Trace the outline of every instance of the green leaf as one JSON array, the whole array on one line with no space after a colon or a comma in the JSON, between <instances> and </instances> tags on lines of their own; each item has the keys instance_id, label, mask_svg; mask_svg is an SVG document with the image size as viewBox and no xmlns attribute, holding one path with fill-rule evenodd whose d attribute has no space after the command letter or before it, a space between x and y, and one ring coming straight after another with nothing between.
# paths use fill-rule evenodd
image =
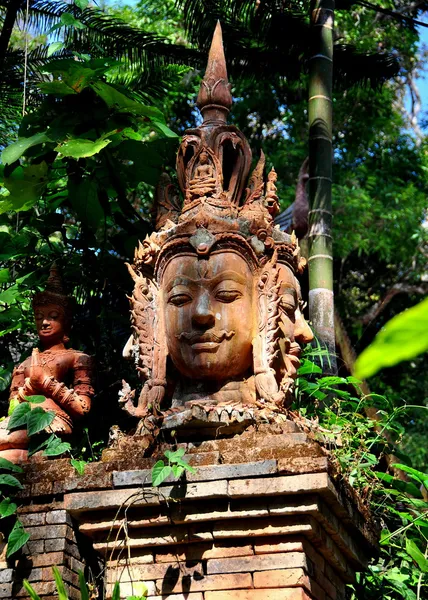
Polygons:
<instances>
[{"instance_id":1,"label":"green leaf","mask_svg":"<svg viewBox=\"0 0 428 600\"><path fill-rule=\"evenodd\" d=\"M412 476L412 477L418 481L423 484L428 480L428 474L424 473L406 465L399 463L397 463L397 464L390 465L394 468L395 468L399 469L407 473Z\"/></svg>"},{"instance_id":2,"label":"green leaf","mask_svg":"<svg viewBox=\"0 0 428 600\"><path fill-rule=\"evenodd\" d=\"M413 540L406 538L406 551L416 563L420 569L424 573L428 573L428 560L420 550Z\"/></svg>"},{"instance_id":3,"label":"green leaf","mask_svg":"<svg viewBox=\"0 0 428 600\"><path fill-rule=\"evenodd\" d=\"M181 466L176 465L172 465L172 471L175 478L177 479L181 476L184 471L184 468Z\"/></svg>"},{"instance_id":4,"label":"green leaf","mask_svg":"<svg viewBox=\"0 0 428 600\"><path fill-rule=\"evenodd\" d=\"M29 593L31 600L41 600L40 596L35 592L28 580L24 579L23 581L23 585L26 591Z\"/></svg>"},{"instance_id":5,"label":"green leaf","mask_svg":"<svg viewBox=\"0 0 428 600\"><path fill-rule=\"evenodd\" d=\"M29 210L39 199L47 183L47 177L48 167L45 161L38 164L34 164L24 167L20 166L14 169L12 173L4 179L4 185L10 193L4 200L0 201L0 214L10 211L20 212Z\"/></svg>"},{"instance_id":6,"label":"green leaf","mask_svg":"<svg viewBox=\"0 0 428 600\"><path fill-rule=\"evenodd\" d=\"M74 209L82 222L95 232L97 231L104 221L105 213L98 199L98 190L97 185L92 179L86 178L79 184L75 184L70 177L68 183L69 199Z\"/></svg>"},{"instance_id":7,"label":"green leaf","mask_svg":"<svg viewBox=\"0 0 428 600\"><path fill-rule=\"evenodd\" d=\"M163 460L159 460L152 468L152 484L154 487L158 486L165 481L166 478L171 474L172 470L170 466L165 464Z\"/></svg>"},{"instance_id":8,"label":"green leaf","mask_svg":"<svg viewBox=\"0 0 428 600\"><path fill-rule=\"evenodd\" d=\"M49 45L47 53L47 57L49 57L56 52L60 51L64 46L64 43L62 42L54 42Z\"/></svg>"},{"instance_id":9,"label":"green leaf","mask_svg":"<svg viewBox=\"0 0 428 600\"><path fill-rule=\"evenodd\" d=\"M191 473L196 473L196 469L188 464L188 463L181 459L176 459L175 463Z\"/></svg>"},{"instance_id":10,"label":"green leaf","mask_svg":"<svg viewBox=\"0 0 428 600\"><path fill-rule=\"evenodd\" d=\"M9 281L10 277L10 273L9 269L5 268L6 269L0 269L0 283L6 283Z\"/></svg>"},{"instance_id":11,"label":"green leaf","mask_svg":"<svg viewBox=\"0 0 428 600\"><path fill-rule=\"evenodd\" d=\"M144 598L146 598L148 593L148 589L145 583L141 582L134 582L132 583L132 587L133 591L138 595L129 596L126 600L144 600Z\"/></svg>"},{"instance_id":12,"label":"green leaf","mask_svg":"<svg viewBox=\"0 0 428 600\"><path fill-rule=\"evenodd\" d=\"M297 372L299 376L309 374L320 374L323 372L321 368L317 365L311 361L307 359L302 359L302 363Z\"/></svg>"},{"instance_id":13,"label":"green leaf","mask_svg":"<svg viewBox=\"0 0 428 600\"><path fill-rule=\"evenodd\" d=\"M101 136L98 140L92 141L88 139L78 138L71 139L62 144L60 144L54 149L64 156L77 159L86 157L90 157L98 153L112 141Z\"/></svg>"},{"instance_id":14,"label":"green leaf","mask_svg":"<svg viewBox=\"0 0 428 600\"><path fill-rule=\"evenodd\" d=\"M52 411L45 411L42 407L37 407L32 409L28 416L27 421L27 432L30 437L43 430L51 424L55 417L55 413Z\"/></svg>"},{"instance_id":15,"label":"green leaf","mask_svg":"<svg viewBox=\"0 0 428 600\"><path fill-rule=\"evenodd\" d=\"M15 513L17 509L17 505L15 503L11 502L10 498L4 498L0 503L0 518L4 518L10 516Z\"/></svg>"},{"instance_id":16,"label":"green leaf","mask_svg":"<svg viewBox=\"0 0 428 600\"><path fill-rule=\"evenodd\" d=\"M7 470L12 472L23 473L23 469L18 465L17 465L2 457L0 457L0 469Z\"/></svg>"},{"instance_id":17,"label":"green leaf","mask_svg":"<svg viewBox=\"0 0 428 600\"><path fill-rule=\"evenodd\" d=\"M89 592L85 579L84 574L82 571L78 571L79 583L80 590L81 596L81 600L90 600Z\"/></svg>"},{"instance_id":18,"label":"green leaf","mask_svg":"<svg viewBox=\"0 0 428 600\"><path fill-rule=\"evenodd\" d=\"M82 10L82 11L86 9L89 3L89 0L75 0L75 5Z\"/></svg>"},{"instance_id":19,"label":"green leaf","mask_svg":"<svg viewBox=\"0 0 428 600\"><path fill-rule=\"evenodd\" d=\"M23 487L19 480L15 477L13 475L7 474L0 474L0 486L5 486L16 487L20 489L24 488Z\"/></svg>"},{"instance_id":20,"label":"green leaf","mask_svg":"<svg viewBox=\"0 0 428 600\"><path fill-rule=\"evenodd\" d=\"M421 498L422 495L418 487L413 483L401 480L392 476L387 473L375 472L376 476L380 479L392 485L396 489L404 494L409 494L417 498Z\"/></svg>"},{"instance_id":21,"label":"green leaf","mask_svg":"<svg viewBox=\"0 0 428 600\"><path fill-rule=\"evenodd\" d=\"M75 468L76 472L80 475L84 475L86 465L86 461L82 460L71 459L70 461L71 465Z\"/></svg>"},{"instance_id":22,"label":"green leaf","mask_svg":"<svg viewBox=\"0 0 428 600\"><path fill-rule=\"evenodd\" d=\"M6 165L11 164L20 158L25 151L31 147L47 142L51 141L45 132L39 133L27 138L20 138L15 142L10 145L4 149L1 155L1 159L2 163Z\"/></svg>"},{"instance_id":23,"label":"green leaf","mask_svg":"<svg viewBox=\"0 0 428 600\"><path fill-rule=\"evenodd\" d=\"M8 412L8 416L10 416L12 415L14 411L20 403L19 399L15 398L12 398L9 403Z\"/></svg>"},{"instance_id":24,"label":"green leaf","mask_svg":"<svg viewBox=\"0 0 428 600\"><path fill-rule=\"evenodd\" d=\"M8 427L8 431L16 428L21 428L27 425L28 414L31 412L31 407L28 403L24 402L18 405L14 410L9 420Z\"/></svg>"},{"instance_id":25,"label":"green leaf","mask_svg":"<svg viewBox=\"0 0 428 600\"><path fill-rule=\"evenodd\" d=\"M114 586L112 596L112 600L120 600L120 585L117 581Z\"/></svg>"},{"instance_id":26,"label":"green leaf","mask_svg":"<svg viewBox=\"0 0 428 600\"><path fill-rule=\"evenodd\" d=\"M389 321L377 335L372 343L361 354L356 360L354 375L359 378L364 379L373 375L383 367L390 367L402 361L411 359L428 350L428 307L428 298L417 305L397 315Z\"/></svg>"},{"instance_id":27,"label":"green leaf","mask_svg":"<svg viewBox=\"0 0 428 600\"><path fill-rule=\"evenodd\" d=\"M69 13L63 13L60 18L61 22L65 25L70 26L74 26L77 21L73 15Z\"/></svg>"},{"instance_id":28,"label":"green leaf","mask_svg":"<svg viewBox=\"0 0 428 600\"><path fill-rule=\"evenodd\" d=\"M21 522L18 519L15 523L13 528L8 537L7 546L7 551L6 555L8 559L11 556L24 546L30 538L30 536L25 530Z\"/></svg>"},{"instance_id":29,"label":"green leaf","mask_svg":"<svg viewBox=\"0 0 428 600\"><path fill-rule=\"evenodd\" d=\"M59 96L65 96L79 93L75 90L65 82L60 80L55 80L53 81L40 83L38 86L43 93L47 94L51 94Z\"/></svg>"},{"instance_id":30,"label":"green leaf","mask_svg":"<svg viewBox=\"0 0 428 600\"><path fill-rule=\"evenodd\" d=\"M175 451L166 450L164 454L165 454L166 459L167 457L171 463L172 462L176 461L176 459L181 458L185 453L185 448L180 448Z\"/></svg>"},{"instance_id":31,"label":"green leaf","mask_svg":"<svg viewBox=\"0 0 428 600\"><path fill-rule=\"evenodd\" d=\"M69 451L72 448L68 442L62 442L60 438L51 436L51 438L49 438L47 446L42 455L49 456L57 456Z\"/></svg>"},{"instance_id":32,"label":"green leaf","mask_svg":"<svg viewBox=\"0 0 428 600\"><path fill-rule=\"evenodd\" d=\"M34 395L26 397L25 397L28 402L32 404L40 404L46 401L46 397L41 395Z\"/></svg>"},{"instance_id":33,"label":"green leaf","mask_svg":"<svg viewBox=\"0 0 428 600\"><path fill-rule=\"evenodd\" d=\"M53 572L56 585L58 594L58 600L69 600L68 597L61 575L58 568L55 566L51 568Z\"/></svg>"}]
</instances>

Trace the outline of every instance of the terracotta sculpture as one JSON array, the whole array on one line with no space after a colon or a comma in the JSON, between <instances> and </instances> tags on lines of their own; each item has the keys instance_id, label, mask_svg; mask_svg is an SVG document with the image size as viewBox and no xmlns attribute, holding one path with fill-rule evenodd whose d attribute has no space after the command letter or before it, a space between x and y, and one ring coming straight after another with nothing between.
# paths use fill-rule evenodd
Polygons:
<instances>
[{"instance_id":1,"label":"terracotta sculpture","mask_svg":"<svg viewBox=\"0 0 428 600\"><path fill-rule=\"evenodd\" d=\"M46 397L45 402L36 405L55 413L55 418L47 430L65 437L72 432L74 422L89 412L94 391L92 385L92 360L87 354L71 349L66 349L65 344L68 340L67 334L71 325L72 301L65 295L57 268L52 266L45 291L37 293L33 300L33 306L37 330L43 351L34 348L32 355L14 369L10 393L10 400L15 398L21 402L30 395L42 395ZM7 430L9 417L0 423L0 456L15 462L21 462L27 460L29 440L25 429L19 429L11 432Z\"/></svg>"},{"instance_id":2,"label":"terracotta sculpture","mask_svg":"<svg viewBox=\"0 0 428 600\"><path fill-rule=\"evenodd\" d=\"M300 345L313 339L312 333L302 315L300 288L295 275L303 270L305 262L300 256L297 239L282 232L272 224L279 207L275 184L277 175L273 169L265 182L263 176L265 161L263 153L245 189L251 162L251 152L247 140L236 127L227 125L226 120L232 101L226 70L220 25L218 23L213 39L206 72L197 101L204 120L199 128L187 131L177 155L177 174L185 202L180 208L169 181L162 184L157 193L157 230L136 249L133 267L127 265L136 285L131 299L133 334L124 353L134 356L144 384L136 407L129 391L123 394L122 401L130 414L143 417L149 414L170 414L194 406L203 406L207 415L218 406L250 407L278 414L287 406L299 363Z\"/></svg>"}]
</instances>

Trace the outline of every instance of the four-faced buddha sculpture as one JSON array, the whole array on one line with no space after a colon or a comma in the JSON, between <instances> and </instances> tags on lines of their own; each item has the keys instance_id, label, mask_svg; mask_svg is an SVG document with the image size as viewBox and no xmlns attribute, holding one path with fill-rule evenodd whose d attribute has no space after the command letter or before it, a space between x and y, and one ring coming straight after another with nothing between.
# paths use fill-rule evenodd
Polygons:
<instances>
[{"instance_id":1,"label":"four-faced buddha sculpture","mask_svg":"<svg viewBox=\"0 0 428 600\"><path fill-rule=\"evenodd\" d=\"M72 299L65 295L57 268L52 266L45 291L35 294L33 301L33 306L37 330L42 350L34 349L32 355L14 369L10 392L10 400L16 399L20 402L26 401L27 396L38 395L45 396L45 402L36 405L48 411L53 411L56 415L46 431L56 433L62 437L71 434L75 422L89 412L94 391L92 385L92 359L84 353L65 347L71 325L72 309ZM17 463L27 459L29 440L25 429L8 431L9 417L0 423L0 456Z\"/></svg>"},{"instance_id":2,"label":"four-faced buddha sculpture","mask_svg":"<svg viewBox=\"0 0 428 600\"><path fill-rule=\"evenodd\" d=\"M287 405L298 366L301 345L314 337L301 312L301 294L296 275L302 271L305 261L300 256L297 239L280 231L272 222L279 207L275 184L276 174L273 169L265 182L263 175L265 160L263 153L247 184L251 160L251 152L247 140L237 128L225 123L232 101L226 70L220 26L218 23L213 39L206 73L197 100L203 117L202 126L186 132L177 155L177 175L185 200L181 207L169 183L157 191L156 231L136 248L134 266L128 266L135 283L131 304L133 338L126 351L133 354L144 383L137 407L129 399L125 407L135 417L177 411L196 404L205 406L234 405L282 411Z\"/></svg>"}]
</instances>

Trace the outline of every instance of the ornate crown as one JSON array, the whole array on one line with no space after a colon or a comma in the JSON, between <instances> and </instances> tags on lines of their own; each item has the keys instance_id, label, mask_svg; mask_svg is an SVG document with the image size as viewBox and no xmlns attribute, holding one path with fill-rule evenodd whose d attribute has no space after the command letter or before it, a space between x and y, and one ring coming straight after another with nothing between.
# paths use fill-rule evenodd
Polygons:
<instances>
[{"instance_id":1,"label":"ornate crown","mask_svg":"<svg viewBox=\"0 0 428 600\"><path fill-rule=\"evenodd\" d=\"M177 172L179 184L184 196L184 201L181 205L168 176L164 175L157 189L154 209L156 231L139 244L135 252L134 269L146 273L154 269L158 280L167 261L168 256L186 250L200 255L207 254L228 245L237 245L252 266L260 266L277 250L278 261L286 264L296 273L301 271L306 261L300 257L297 239L282 232L274 226L273 220L279 210L275 184L277 177L274 168L264 180L265 157L263 152L246 186L251 162L251 150L245 137L235 126L227 125L226 120L232 101L227 75L220 23L217 23L210 50L206 72L201 84L197 103L203 117L202 126L186 131L177 155Z\"/></svg>"}]
</instances>

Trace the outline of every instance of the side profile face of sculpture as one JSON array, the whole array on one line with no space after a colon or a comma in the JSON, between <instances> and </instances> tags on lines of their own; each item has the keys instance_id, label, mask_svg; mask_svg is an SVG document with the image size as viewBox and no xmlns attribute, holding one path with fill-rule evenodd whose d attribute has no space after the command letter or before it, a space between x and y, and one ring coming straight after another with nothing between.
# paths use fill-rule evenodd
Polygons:
<instances>
[{"instance_id":1,"label":"side profile face of sculpture","mask_svg":"<svg viewBox=\"0 0 428 600\"><path fill-rule=\"evenodd\" d=\"M275 183L277 176L273 169L264 180L265 159L263 153L248 182L251 154L247 140L236 127L227 125L226 119L232 102L225 64L220 25L218 23L213 39L206 73L197 100L204 120L199 128L189 130L183 138L177 157L177 173L184 200L181 206L168 179L164 179L156 194L156 231L136 248L134 264L128 267L135 284L131 305L133 331L132 346L138 369L144 382L137 408L128 401L126 409L136 416L181 409L194 403L216 406L226 404L283 410L287 406L299 363L301 346L312 339L312 333L301 312L302 304L300 289L296 276L304 267L296 238L280 231L272 222L279 206Z\"/></svg>"},{"instance_id":2,"label":"side profile face of sculpture","mask_svg":"<svg viewBox=\"0 0 428 600\"><path fill-rule=\"evenodd\" d=\"M9 399L24 403L29 395L45 395L45 401L37 405L45 410L55 412L55 418L47 429L48 434L54 432L62 436L71 434L75 422L89 412L94 391L92 385L92 359L85 354L72 349L67 349L68 333L71 326L72 300L65 295L57 268L52 266L45 291L36 293L33 301L34 317L42 351L34 349L32 355L14 369ZM9 417L0 423L0 456L14 462L21 462L27 460L29 440L25 429L8 430Z\"/></svg>"}]
</instances>

